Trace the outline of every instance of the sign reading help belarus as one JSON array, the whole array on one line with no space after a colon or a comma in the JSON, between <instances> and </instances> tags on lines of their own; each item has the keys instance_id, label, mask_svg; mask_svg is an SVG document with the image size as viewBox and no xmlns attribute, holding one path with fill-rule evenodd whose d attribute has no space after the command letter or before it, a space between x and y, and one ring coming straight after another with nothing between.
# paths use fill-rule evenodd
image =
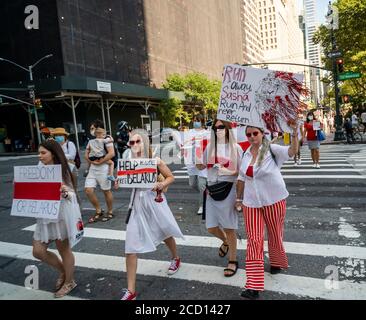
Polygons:
<instances>
[{"instance_id":1,"label":"sign reading help belarus","mask_svg":"<svg viewBox=\"0 0 366 320\"><path fill-rule=\"evenodd\" d=\"M272 132L293 132L288 123L297 121L298 115L307 106L300 101L301 94L306 95L309 91L302 86L303 75L285 72L253 68L230 64L224 67L223 77L217 118L222 120L264 128Z\"/></svg>"},{"instance_id":2,"label":"sign reading help belarus","mask_svg":"<svg viewBox=\"0 0 366 320\"><path fill-rule=\"evenodd\" d=\"M120 159L118 163L118 176L117 178L119 187L126 188L153 188L157 181L157 159L142 158L140 159L134 159L124 160Z\"/></svg>"},{"instance_id":3,"label":"sign reading help belarus","mask_svg":"<svg viewBox=\"0 0 366 320\"><path fill-rule=\"evenodd\" d=\"M61 189L62 180L61 165L49 165L45 166L14 166L14 189L11 213L12 216L30 217L52 219L57 219L59 213L61 194L60 187Z\"/></svg>"}]
</instances>

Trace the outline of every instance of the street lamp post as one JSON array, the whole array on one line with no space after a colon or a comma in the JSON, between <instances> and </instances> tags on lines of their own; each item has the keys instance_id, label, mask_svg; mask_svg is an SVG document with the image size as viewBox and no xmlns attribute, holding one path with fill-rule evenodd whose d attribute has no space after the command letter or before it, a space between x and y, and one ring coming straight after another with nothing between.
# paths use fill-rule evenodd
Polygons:
<instances>
[{"instance_id":1,"label":"street lamp post","mask_svg":"<svg viewBox=\"0 0 366 320\"><path fill-rule=\"evenodd\" d=\"M10 63L28 72L29 74L29 78L31 83L33 83L33 68L43 60L49 58L53 56L53 54L48 54L40 59L32 65L28 66L28 68L26 68L10 60L6 59L0 57L0 61L2 61ZM41 137L40 133L38 115L37 110L34 104L35 98L34 87L33 85L28 87L29 91L29 94L32 99L34 107L34 111L36 124L36 129L37 133L38 143L41 143Z\"/></svg>"},{"instance_id":2,"label":"street lamp post","mask_svg":"<svg viewBox=\"0 0 366 320\"><path fill-rule=\"evenodd\" d=\"M341 54L337 50L336 40L335 38L334 29L338 29L338 23L334 19L338 19L334 11L330 0L328 6L328 11L326 17L329 23L331 35L332 53L331 57L332 61L333 77L335 96L336 115L335 118L336 129L334 137L334 141L339 141L343 139L342 118L340 112L339 94L338 81L338 71L336 62L337 54Z\"/></svg>"}]
</instances>

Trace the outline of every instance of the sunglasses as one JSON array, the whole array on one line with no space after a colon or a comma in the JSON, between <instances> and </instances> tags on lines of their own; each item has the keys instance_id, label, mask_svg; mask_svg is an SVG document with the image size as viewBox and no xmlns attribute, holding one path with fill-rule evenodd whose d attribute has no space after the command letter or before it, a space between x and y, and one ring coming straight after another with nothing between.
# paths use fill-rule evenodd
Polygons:
<instances>
[{"instance_id":1,"label":"sunglasses","mask_svg":"<svg viewBox=\"0 0 366 320\"><path fill-rule=\"evenodd\" d=\"M215 131L217 131L219 129L223 129L227 128L223 125L218 125L220 126L216 126L212 129Z\"/></svg>"},{"instance_id":2,"label":"sunglasses","mask_svg":"<svg viewBox=\"0 0 366 320\"><path fill-rule=\"evenodd\" d=\"M130 147L131 146L133 146L136 142L136 144L140 144L141 142L141 140L135 140L137 141L131 140L129 142Z\"/></svg>"},{"instance_id":3,"label":"sunglasses","mask_svg":"<svg viewBox=\"0 0 366 320\"><path fill-rule=\"evenodd\" d=\"M260 131L256 131L252 133L246 133L246 135L249 139L253 134L254 137L258 136L259 132Z\"/></svg>"}]
</instances>

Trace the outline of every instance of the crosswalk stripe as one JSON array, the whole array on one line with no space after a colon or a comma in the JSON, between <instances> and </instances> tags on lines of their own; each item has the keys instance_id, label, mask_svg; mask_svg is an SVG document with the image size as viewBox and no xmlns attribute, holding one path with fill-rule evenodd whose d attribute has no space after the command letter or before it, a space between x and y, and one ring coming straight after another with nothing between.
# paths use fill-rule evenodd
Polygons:
<instances>
[{"instance_id":1,"label":"crosswalk stripe","mask_svg":"<svg viewBox=\"0 0 366 320\"><path fill-rule=\"evenodd\" d=\"M55 299L53 293L46 291L30 289L23 286L20 286L0 281L0 300L59 300L61 299ZM61 300L82 300L82 299L74 297L69 295L62 298Z\"/></svg>"},{"instance_id":2,"label":"crosswalk stripe","mask_svg":"<svg viewBox=\"0 0 366 320\"><path fill-rule=\"evenodd\" d=\"M347 280L333 282L338 286L326 287L326 273L323 279L292 275L278 274L274 276L265 272L265 285L267 291L280 292L286 294L293 294L301 297L305 297L340 300L341 299L362 300L366 299L366 284L355 283ZM167 275L166 271L169 264L168 261L153 260L145 259L139 259L137 273L145 276L168 277L190 281L197 281L202 283L223 285L241 288L245 282L245 269L238 269L238 274L233 277L223 277L223 267L198 264L182 263L179 271L171 276ZM74 252L75 260L75 266L91 269L98 269L121 272L126 272L125 261L125 257L112 256L97 254ZM23 259L35 261L36 259L32 255L32 247L23 245L5 242L0 242L0 255L12 258ZM56 250L49 250L53 252L57 254Z\"/></svg>"},{"instance_id":3,"label":"crosswalk stripe","mask_svg":"<svg viewBox=\"0 0 366 320\"><path fill-rule=\"evenodd\" d=\"M292 254L301 254L315 256L349 258L349 257L363 259L366 257L366 248L352 246L328 245L308 243L290 242L283 242L287 253ZM222 242L215 237L205 236L199 236L185 235L185 240L181 239L176 239L177 245L186 246L199 247L218 248ZM126 241L126 232L124 231L101 228L84 228L84 237L91 238ZM238 241L237 246L238 250L245 250L247 244L246 240ZM35 231L35 224L23 229L25 231ZM268 245L266 240L264 246L266 251L268 251Z\"/></svg>"}]
</instances>

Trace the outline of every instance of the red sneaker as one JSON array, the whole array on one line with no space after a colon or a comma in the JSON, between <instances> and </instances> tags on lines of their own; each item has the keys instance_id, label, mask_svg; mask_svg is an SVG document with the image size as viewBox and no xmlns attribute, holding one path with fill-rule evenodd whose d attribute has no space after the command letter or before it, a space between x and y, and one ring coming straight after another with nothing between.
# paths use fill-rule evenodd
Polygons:
<instances>
[{"instance_id":1,"label":"red sneaker","mask_svg":"<svg viewBox=\"0 0 366 320\"><path fill-rule=\"evenodd\" d=\"M180 258L175 258L171 260L171 263L168 270L168 275L172 275L176 273L179 270L181 262Z\"/></svg>"},{"instance_id":2,"label":"red sneaker","mask_svg":"<svg viewBox=\"0 0 366 320\"><path fill-rule=\"evenodd\" d=\"M136 296L136 292L134 293L133 293L127 289L124 289L123 291L124 293L121 299L122 300L136 300L137 294Z\"/></svg>"}]
</instances>

